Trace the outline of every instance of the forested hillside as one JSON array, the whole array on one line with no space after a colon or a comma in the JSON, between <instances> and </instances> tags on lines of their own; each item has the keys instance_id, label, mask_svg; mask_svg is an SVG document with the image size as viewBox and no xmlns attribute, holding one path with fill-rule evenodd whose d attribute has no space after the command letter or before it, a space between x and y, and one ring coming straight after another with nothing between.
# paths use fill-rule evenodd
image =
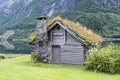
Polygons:
<instances>
[{"instance_id":1,"label":"forested hillside","mask_svg":"<svg viewBox=\"0 0 120 80\"><path fill-rule=\"evenodd\" d=\"M71 19L84 25L91 29L93 29L95 32L100 34L104 36L108 36L119 35L120 31L120 0L0 0L1 7L0 8L0 28L4 30L11 29L17 31L18 35L16 34L17 38L18 37L20 33L20 36L24 36L24 34L28 33L30 30L35 28L35 19L37 16L44 15L50 17L57 15L60 15L67 18ZM22 33L19 31L23 30L23 32ZM3 32L2 30L1 34ZM7 2L9 3L6 3ZM5 7L2 7L3 6Z\"/></svg>"}]
</instances>

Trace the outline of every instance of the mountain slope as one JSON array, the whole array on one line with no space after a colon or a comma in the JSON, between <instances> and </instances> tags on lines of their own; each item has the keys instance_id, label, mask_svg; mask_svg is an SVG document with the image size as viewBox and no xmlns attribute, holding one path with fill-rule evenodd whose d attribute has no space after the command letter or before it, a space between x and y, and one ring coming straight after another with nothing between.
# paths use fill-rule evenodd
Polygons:
<instances>
[{"instance_id":1,"label":"mountain slope","mask_svg":"<svg viewBox=\"0 0 120 80\"><path fill-rule=\"evenodd\" d=\"M35 19L37 16L44 15L49 17L57 15L61 15L62 16L73 20L81 23L89 28L90 28L104 36L111 34L108 36L115 35L119 35L119 30L117 30L120 26L119 27L120 21L120 0L48 0L40 0L42 1L36 0L0 0L0 25L2 30L6 30L11 29L18 30L18 31L23 29L28 31L23 31L24 33L29 31L29 30L34 28L35 23ZM1 33L3 33L2 31Z\"/></svg>"}]
</instances>

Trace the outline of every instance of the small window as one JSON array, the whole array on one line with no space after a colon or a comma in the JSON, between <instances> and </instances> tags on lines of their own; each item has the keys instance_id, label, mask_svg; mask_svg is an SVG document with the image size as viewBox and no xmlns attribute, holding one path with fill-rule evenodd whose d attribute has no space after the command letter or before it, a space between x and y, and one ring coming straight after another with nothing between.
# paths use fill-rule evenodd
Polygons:
<instances>
[{"instance_id":1,"label":"small window","mask_svg":"<svg viewBox=\"0 0 120 80\"><path fill-rule=\"evenodd\" d=\"M57 30L60 30L60 27L57 27Z\"/></svg>"}]
</instances>

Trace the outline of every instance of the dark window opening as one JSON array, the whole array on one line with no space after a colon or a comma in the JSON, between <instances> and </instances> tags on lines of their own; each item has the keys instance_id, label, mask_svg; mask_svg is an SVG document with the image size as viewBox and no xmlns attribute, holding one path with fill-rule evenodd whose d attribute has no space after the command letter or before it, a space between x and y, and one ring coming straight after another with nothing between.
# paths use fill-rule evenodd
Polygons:
<instances>
[{"instance_id":1,"label":"dark window opening","mask_svg":"<svg viewBox=\"0 0 120 80\"><path fill-rule=\"evenodd\" d=\"M60 30L60 27L57 27L57 30Z\"/></svg>"}]
</instances>

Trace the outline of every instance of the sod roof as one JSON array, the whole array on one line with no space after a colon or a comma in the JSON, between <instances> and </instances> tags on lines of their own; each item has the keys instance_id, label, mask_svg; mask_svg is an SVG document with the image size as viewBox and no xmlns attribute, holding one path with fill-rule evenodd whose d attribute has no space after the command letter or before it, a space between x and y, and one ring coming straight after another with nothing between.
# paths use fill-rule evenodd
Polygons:
<instances>
[{"instance_id":1,"label":"sod roof","mask_svg":"<svg viewBox=\"0 0 120 80\"><path fill-rule=\"evenodd\" d=\"M102 42L102 37L99 35L98 35L91 30L86 28L87 27L80 25L82 24L76 23L74 22L64 18L62 18L59 16L56 17L52 19L47 22L47 26L48 28L52 25L57 21L61 22L63 25L67 27L70 31L74 32L76 36L81 38L85 41L91 44L99 43ZM35 38L36 34L33 35L33 32L30 38L30 43L31 43L35 40L36 36Z\"/></svg>"},{"instance_id":2,"label":"sod roof","mask_svg":"<svg viewBox=\"0 0 120 80\"><path fill-rule=\"evenodd\" d=\"M54 22L59 21L70 30L75 33L77 37L81 37L83 39L87 42L91 44L98 43L102 41L102 37L101 36L96 34L92 31L91 30L86 28L87 27L80 25L82 24L76 23L74 22L64 18L62 18L59 16L56 17L52 19L47 23L47 27L51 26Z\"/></svg>"}]
</instances>

